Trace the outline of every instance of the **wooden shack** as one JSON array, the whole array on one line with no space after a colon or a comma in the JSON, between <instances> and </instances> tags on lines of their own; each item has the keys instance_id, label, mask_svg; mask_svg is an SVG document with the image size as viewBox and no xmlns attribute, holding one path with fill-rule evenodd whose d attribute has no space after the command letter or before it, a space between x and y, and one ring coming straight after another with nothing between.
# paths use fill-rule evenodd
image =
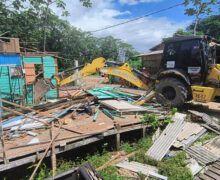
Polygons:
<instances>
[{"instance_id":1,"label":"wooden shack","mask_svg":"<svg viewBox=\"0 0 220 180\"><path fill-rule=\"evenodd\" d=\"M156 74L159 70L160 64L162 58L163 50L159 50L157 51L153 51L151 52L138 55L135 57L141 57L142 61L142 67L145 67L148 72L152 75Z\"/></svg>"}]
</instances>

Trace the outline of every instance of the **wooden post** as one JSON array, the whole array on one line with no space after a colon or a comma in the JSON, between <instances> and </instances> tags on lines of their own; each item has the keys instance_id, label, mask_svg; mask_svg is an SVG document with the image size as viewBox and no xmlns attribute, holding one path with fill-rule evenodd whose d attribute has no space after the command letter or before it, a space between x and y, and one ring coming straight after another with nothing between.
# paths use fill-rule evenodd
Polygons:
<instances>
[{"instance_id":1,"label":"wooden post","mask_svg":"<svg viewBox=\"0 0 220 180\"><path fill-rule=\"evenodd\" d=\"M74 67L78 67L79 66L78 61L79 60L74 60ZM78 82L80 81L76 80L74 81L74 85L76 85L80 83ZM76 69L74 73L78 72L78 69Z\"/></svg>"},{"instance_id":2,"label":"wooden post","mask_svg":"<svg viewBox=\"0 0 220 180\"><path fill-rule=\"evenodd\" d=\"M0 108L0 136L2 149L3 155L4 164L7 164L6 152L5 151L4 136L2 125L2 110L4 109ZM0 90L0 98L1 96L1 88ZM2 101L0 101L0 105L2 105Z\"/></svg>"},{"instance_id":3,"label":"wooden post","mask_svg":"<svg viewBox=\"0 0 220 180\"><path fill-rule=\"evenodd\" d=\"M55 143L53 140L51 147L52 145L51 150L51 161L52 165L53 177L55 177L56 173L56 156L55 147ZM53 139L54 135L54 123L52 120L52 125L51 128L50 133L51 141Z\"/></svg>"},{"instance_id":4,"label":"wooden post","mask_svg":"<svg viewBox=\"0 0 220 180\"><path fill-rule=\"evenodd\" d=\"M120 134L121 133L117 132L116 137L116 150L119 151L120 149Z\"/></svg>"},{"instance_id":5,"label":"wooden post","mask_svg":"<svg viewBox=\"0 0 220 180\"><path fill-rule=\"evenodd\" d=\"M142 130L142 135L144 139L146 136L146 126L144 126Z\"/></svg>"}]
</instances>

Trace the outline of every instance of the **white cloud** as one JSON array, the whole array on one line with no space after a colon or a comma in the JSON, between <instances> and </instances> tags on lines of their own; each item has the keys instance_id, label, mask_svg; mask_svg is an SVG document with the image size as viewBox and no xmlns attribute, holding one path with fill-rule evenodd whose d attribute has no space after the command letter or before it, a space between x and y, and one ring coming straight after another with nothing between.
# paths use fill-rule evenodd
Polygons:
<instances>
[{"instance_id":1,"label":"white cloud","mask_svg":"<svg viewBox=\"0 0 220 180\"><path fill-rule=\"evenodd\" d=\"M142 19L106 30L94 33L92 34L97 37L104 37L110 35L116 38L118 38L125 42L133 45L137 51L142 52L147 52L149 48L161 42L162 38L171 36L177 29L186 27L190 22L181 22L175 23L171 21L165 17L161 18L148 17L143 19ZM93 0L93 5L91 8L87 8L83 7L81 3L77 0L74 1L70 0L66 0L67 4L67 9L70 13L72 15L66 18L72 25L85 31L92 31L108 26L120 23L129 20L125 19L115 18L120 15L130 13L132 12L126 11L120 11L116 9L115 5L113 0ZM61 13L55 7L56 13Z\"/></svg>"},{"instance_id":2,"label":"white cloud","mask_svg":"<svg viewBox=\"0 0 220 180\"><path fill-rule=\"evenodd\" d=\"M157 2L163 1L161 0L119 0L119 3L122 5L126 5L124 4L131 5L135 5L141 3Z\"/></svg>"}]
</instances>

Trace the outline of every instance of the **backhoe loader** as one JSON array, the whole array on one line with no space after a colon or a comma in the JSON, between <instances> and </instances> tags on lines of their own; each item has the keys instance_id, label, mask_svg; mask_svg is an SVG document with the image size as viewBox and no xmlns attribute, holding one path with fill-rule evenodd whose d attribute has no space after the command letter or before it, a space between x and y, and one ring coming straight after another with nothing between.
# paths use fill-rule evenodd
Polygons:
<instances>
[{"instance_id":1,"label":"backhoe loader","mask_svg":"<svg viewBox=\"0 0 220 180\"><path fill-rule=\"evenodd\" d=\"M101 72L103 73L121 77L140 88L145 90L154 89L158 103L179 107L185 102L193 99L194 101L205 102L213 101L215 97L220 96L220 47L218 41L207 36L185 36L181 37L176 37L170 38L164 42L165 45L159 71L156 78L146 75L135 69L131 69L127 63L123 64L115 62L108 62L103 58L94 59L91 64L89 63L84 66L81 70L64 79L61 78L59 74L47 79L40 80L35 86L35 92L42 91L39 94L38 99L40 99L46 92L52 88L56 88L87 76L96 72ZM148 84L144 84L138 77L134 75L133 71L148 79ZM106 63L109 64L120 65L120 67L105 67ZM55 78L57 83L54 86L51 82L51 78Z\"/></svg>"}]
</instances>

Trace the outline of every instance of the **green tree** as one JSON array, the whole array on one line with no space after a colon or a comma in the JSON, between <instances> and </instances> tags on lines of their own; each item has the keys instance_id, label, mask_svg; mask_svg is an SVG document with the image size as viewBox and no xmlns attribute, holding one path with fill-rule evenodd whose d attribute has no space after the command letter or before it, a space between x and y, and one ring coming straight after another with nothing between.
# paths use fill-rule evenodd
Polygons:
<instances>
[{"instance_id":1,"label":"green tree","mask_svg":"<svg viewBox=\"0 0 220 180\"><path fill-rule=\"evenodd\" d=\"M195 16L195 21L193 31L194 35L196 35L197 26L200 15L204 14L209 15L212 11L213 13L213 9L212 6L217 4L217 3L219 4L218 0L185 0L185 6L187 6L191 5L193 7L186 8L185 13L186 14L190 16Z\"/></svg>"},{"instance_id":2,"label":"green tree","mask_svg":"<svg viewBox=\"0 0 220 180\"><path fill-rule=\"evenodd\" d=\"M199 20L197 26L197 31L202 32L203 32L203 34L211 36L219 40L220 40L220 30L219 32L220 26L220 15L213 15L206 18L200 19ZM196 23L193 23L187 27L187 31L192 31L194 27L194 24Z\"/></svg>"}]
</instances>

